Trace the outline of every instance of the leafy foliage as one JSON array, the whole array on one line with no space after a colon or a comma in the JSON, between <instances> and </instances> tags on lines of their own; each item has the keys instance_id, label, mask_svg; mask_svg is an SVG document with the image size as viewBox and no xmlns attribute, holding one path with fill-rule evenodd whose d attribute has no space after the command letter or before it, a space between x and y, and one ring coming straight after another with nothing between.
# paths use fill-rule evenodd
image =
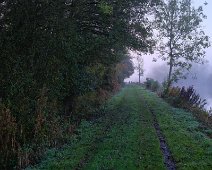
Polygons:
<instances>
[{"instance_id":1,"label":"leafy foliage","mask_svg":"<svg viewBox=\"0 0 212 170\"><path fill-rule=\"evenodd\" d=\"M180 78L186 78L185 71L189 71L193 63L197 63L204 64L205 48L210 47L209 38L204 32L201 26L201 24L206 17L203 13L203 7L196 8L192 7L191 0L169 0L167 1L163 1L160 6L155 9L156 13L155 17L156 19L155 23L155 27L158 32L158 42L157 49L160 54L160 58L166 61L169 66L169 68L167 88L169 88L173 82L177 82Z\"/></svg>"},{"instance_id":2,"label":"leafy foliage","mask_svg":"<svg viewBox=\"0 0 212 170\"><path fill-rule=\"evenodd\" d=\"M0 52L1 50L0 58L1 62L0 73L0 85L1 119L7 116L12 117L17 127L13 129L15 137L8 137L8 144L15 140L19 147L9 147L7 152L4 152L1 156L5 164L1 164L2 168L23 168L30 163L35 161L37 157L45 148L62 144L65 140L66 132L70 124L76 124L81 120L75 120L88 112L97 109L94 103L99 99L98 107L112 93L118 90L125 77L128 77L132 72L132 67L127 56L127 49L134 49L147 52L152 50L151 29L144 26L147 22L145 15L150 7L155 5L156 1L146 2L148 1L130 0L131 1L119 0L112 1L106 0L67 0L63 1L53 0L21 0L17 1L9 0L5 0L0 2ZM10 136L10 126L5 126L9 129L4 131L2 135ZM9 162L7 156L8 152L13 154ZM99 95L101 91L105 91L104 95ZM8 121L8 125L12 122Z\"/></svg>"}]
</instances>

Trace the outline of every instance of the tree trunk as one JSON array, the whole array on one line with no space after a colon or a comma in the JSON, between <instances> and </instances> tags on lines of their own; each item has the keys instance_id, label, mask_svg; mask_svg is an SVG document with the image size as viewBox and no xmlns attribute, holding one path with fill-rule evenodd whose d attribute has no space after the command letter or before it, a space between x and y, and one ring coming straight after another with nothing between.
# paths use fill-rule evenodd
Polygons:
<instances>
[{"instance_id":1,"label":"tree trunk","mask_svg":"<svg viewBox=\"0 0 212 170\"><path fill-rule=\"evenodd\" d=\"M170 57L170 64L168 77L167 84L167 89L170 88L170 87L172 83L172 67L173 69L172 57Z\"/></svg>"},{"instance_id":2,"label":"tree trunk","mask_svg":"<svg viewBox=\"0 0 212 170\"><path fill-rule=\"evenodd\" d=\"M170 67L169 68L169 72L167 82L167 87L165 89L165 95L167 94L172 83L172 76L173 64L174 60L173 51L172 42L173 44L173 37L174 39L173 34L173 12L171 15L171 26L170 33L169 48L170 52L169 55L170 59L169 63Z\"/></svg>"},{"instance_id":3,"label":"tree trunk","mask_svg":"<svg viewBox=\"0 0 212 170\"><path fill-rule=\"evenodd\" d=\"M141 69L139 64L139 85L141 83L140 81L141 73Z\"/></svg>"}]
</instances>

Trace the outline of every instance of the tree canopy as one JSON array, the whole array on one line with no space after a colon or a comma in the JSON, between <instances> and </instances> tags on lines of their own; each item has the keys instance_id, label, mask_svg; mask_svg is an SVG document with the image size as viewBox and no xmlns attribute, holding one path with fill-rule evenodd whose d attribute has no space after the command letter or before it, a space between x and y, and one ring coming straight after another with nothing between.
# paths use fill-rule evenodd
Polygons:
<instances>
[{"instance_id":1,"label":"tree canopy","mask_svg":"<svg viewBox=\"0 0 212 170\"><path fill-rule=\"evenodd\" d=\"M40 153L39 148L44 145L49 147L57 142L58 138L63 138L63 132L66 132L64 124L68 122L76 123L91 112L96 110L104 101L108 95L118 89L125 78L133 73L131 64L127 55L128 49L132 49L147 52L152 51L153 42L151 38L151 29L148 25L146 15L150 8L156 4L157 0L152 1L140 0L64 0L60 1L56 0L1 0L0 5L0 59L1 63L0 70L0 110L1 118L7 120L5 131L1 131L1 142L3 147L0 154L3 157L0 163L3 168L10 168L16 166L22 168L27 165L26 159L31 159L36 160L36 153ZM23 157L27 154L27 158ZM5 119L8 117L12 119Z\"/></svg>"}]
</instances>

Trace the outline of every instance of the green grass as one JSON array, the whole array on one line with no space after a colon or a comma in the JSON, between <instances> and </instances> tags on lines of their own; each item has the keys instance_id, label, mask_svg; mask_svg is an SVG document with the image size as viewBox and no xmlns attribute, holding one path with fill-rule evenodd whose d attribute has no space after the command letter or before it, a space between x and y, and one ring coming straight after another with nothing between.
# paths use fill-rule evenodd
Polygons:
<instances>
[{"instance_id":1,"label":"green grass","mask_svg":"<svg viewBox=\"0 0 212 170\"><path fill-rule=\"evenodd\" d=\"M161 170L166 169L163 160L163 156L160 150L159 140L158 139L154 128L152 115L147 107L146 108L145 101L154 110L162 131L165 136L166 140L175 160L178 169L197 169L212 170L212 140L199 130L200 125L191 114L182 110L173 108L153 93L149 92L138 86L131 86L125 88L108 102L106 107L105 114L101 115L97 120L91 121L83 121L78 129L77 135L74 135L68 144L61 149L53 149L48 151L44 156L40 164L34 167L28 168L29 169L52 169L50 170L71 169L100 170L108 169L115 170Z\"/></svg>"},{"instance_id":2,"label":"green grass","mask_svg":"<svg viewBox=\"0 0 212 170\"><path fill-rule=\"evenodd\" d=\"M140 97L137 93L137 88L124 88L119 94L112 98L112 100L108 102L105 115L93 122L85 121L82 122L78 130L79 135L75 135L69 144L61 150L50 150L45 156L40 164L35 167L29 168L27 169L74 169L78 167L88 170L119 169L123 170L138 169L165 169L163 162L163 158L160 151L159 144L155 131L152 125L152 118L149 112L140 102Z\"/></svg>"},{"instance_id":3,"label":"green grass","mask_svg":"<svg viewBox=\"0 0 212 170\"><path fill-rule=\"evenodd\" d=\"M195 118L192 114L181 109L177 109L172 107L165 102L161 99L156 96L155 94L140 88L140 92L147 101L156 114L158 120L162 131L165 136L170 149L176 162L177 168L180 169L185 169L212 170L212 140L208 138L206 134L202 133L199 128L201 125Z\"/></svg>"},{"instance_id":4,"label":"green grass","mask_svg":"<svg viewBox=\"0 0 212 170\"><path fill-rule=\"evenodd\" d=\"M152 126L152 122L150 114L147 110L140 109L144 107L139 103L137 94L134 88L125 89L125 91L122 97L122 102L119 104L114 116L113 120L115 120L114 124L112 128L108 134L108 139L103 141L99 147L97 153L93 156L91 160L85 168L86 169L164 169L163 160L160 150L159 145L154 129Z\"/></svg>"}]
</instances>

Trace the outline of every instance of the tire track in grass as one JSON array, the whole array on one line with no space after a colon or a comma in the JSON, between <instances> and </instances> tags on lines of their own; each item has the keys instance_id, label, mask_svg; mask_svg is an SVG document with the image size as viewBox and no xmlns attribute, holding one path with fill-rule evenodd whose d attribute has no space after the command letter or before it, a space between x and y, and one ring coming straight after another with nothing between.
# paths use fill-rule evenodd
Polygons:
<instances>
[{"instance_id":1,"label":"tire track in grass","mask_svg":"<svg viewBox=\"0 0 212 170\"><path fill-rule=\"evenodd\" d=\"M147 149L148 150L151 148L151 153L147 153L153 155L146 160L145 158L144 160L149 162L149 166L147 167L143 167L143 169L166 169L166 165L165 165L163 160L164 158L160 148L160 143L156 132L154 126L151 125L154 124L154 120L153 119L152 114L149 109L146 105L146 103L143 97L140 92L138 87L134 87L136 88L136 94L137 99L139 102L139 107L141 114L142 120L141 124L142 123L143 128L147 130L145 133L147 136L144 136L144 138L149 138L147 137L150 136L151 136L151 141L146 141L145 145L143 147L143 145L141 146L144 151ZM156 164L160 164L160 166L155 166ZM145 139L141 139L144 141L145 141ZM154 140L154 144L152 143Z\"/></svg>"},{"instance_id":2,"label":"tire track in grass","mask_svg":"<svg viewBox=\"0 0 212 170\"><path fill-rule=\"evenodd\" d=\"M107 122L106 126L102 129L102 133L100 135L96 136L94 141L91 143L89 148L87 152L77 165L75 167L73 170L79 170L84 169L89 162L98 151L99 148L98 148L103 142L106 137L107 139L107 132L111 130L112 127L113 129L113 123L111 122ZM118 106L121 105L128 94L124 91L121 97L121 99L119 103L118 102ZM113 114L109 114L111 115L110 116L115 117L117 116ZM107 116L109 115L104 115Z\"/></svg>"},{"instance_id":3,"label":"tire track in grass","mask_svg":"<svg viewBox=\"0 0 212 170\"><path fill-rule=\"evenodd\" d=\"M126 87L108 103L104 114L97 120L91 122L89 121L83 121L78 130L79 132L71 143L61 151L55 151L53 156L47 157L41 162L43 163L32 169L42 169L51 170L55 169L90 170L104 169L119 170L165 170L166 168L163 162L163 155L161 154L160 145L154 126L152 126L153 122L153 117L143 101L137 87Z\"/></svg>"},{"instance_id":4,"label":"tire track in grass","mask_svg":"<svg viewBox=\"0 0 212 170\"><path fill-rule=\"evenodd\" d=\"M153 125L155 129L156 133L160 143L160 148L163 155L164 161L164 163L167 169L170 170L176 170L176 166L173 158L169 148L165 139L165 137L162 132L159 124L157 120L156 115L154 111L152 109L148 104L147 100L143 98L142 99L150 113L151 113L153 120Z\"/></svg>"},{"instance_id":5,"label":"tire track in grass","mask_svg":"<svg viewBox=\"0 0 212 170\"><path fill-rule=\"evenodd\" d=\"M158 122L155 114L151 108L147 105L147 106L152 114L154 123L153 124L157 134L158 138L160 142L160 147L163 154L164 159L164 163L166 166L168 170L176 170L176 166L173 158L171 153L164 136L160 128L160 126Z\"/></svg>"},{"instance_id":6,"label":"tire track in grass","mask_svg":"<svg viewBox=\"0 0 212 170\"><path fill-rule=\"evenodd\" d=\"M99 135L100 136L95 137L95 140L91 143L89 148L87 152L84 156L76 166L73 170L78 170L83 169L84 166L89 162L92 157L92 154L96 153L98 148L98 146L104 139L106 135L105 133L104 135L104 132L106 132L112 127L108 125L107 125L105 129L102 130L103 133Z\"/></svg>"},{"instance_id":7,"label":"tire track in grass","mask_svg":"<svg viewBox=\"0 0 212 170\"><path fill-rule=\"evenodd\" d=\"M186 111L182 109L173 108L169 104L159 97L154 93L148 91L143 88L139 88L142 94L155 114L159 123L161 130L166 138L166 141L173 156L175 161L176 169L180 169L184 170L191 169L212 170L212 140L199 130L199 126L201 123L196 120L192 113Z\"/></svg>"},{"instance_id":8,"label":"tire track in grass","mask_svg":"<svg viewBox=\"0 0 212 170\"><path fill-rule=\"evenodd\" d=\"M126 87L125 90L127 93L123 96L123 100L118 106L116 115L117 117L116 122L112 130L109 134L111 138L107 140L104 140L102 144L98 148L98 153L94 154L92 159L89 162L83 169L97 169L130 170L143 170L145 169L150 170L155 169L166 170L165 166L163 163L163 157L160 150L160 145L154 128L152 125L153 120L151 114L147 109L144 104L145 103L140 103L140 97L138 94L137 88L133 87Z\"/></svg>"}]
</instances>

